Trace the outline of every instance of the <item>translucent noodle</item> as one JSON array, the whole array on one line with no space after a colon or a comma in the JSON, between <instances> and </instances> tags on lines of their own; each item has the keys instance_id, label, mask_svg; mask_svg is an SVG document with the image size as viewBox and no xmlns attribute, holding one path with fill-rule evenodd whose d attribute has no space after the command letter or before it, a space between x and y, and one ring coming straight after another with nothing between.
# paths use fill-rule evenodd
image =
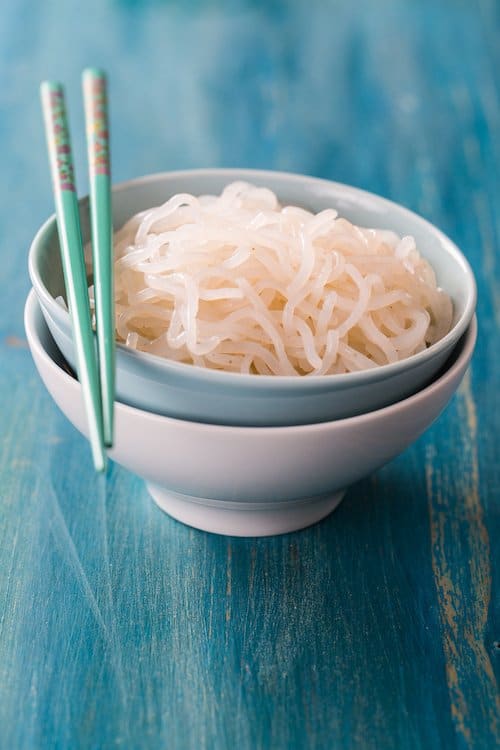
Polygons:
<instances>
[{"instance_id":1,"label":"translucent noodle","mask_svg":"<svg viewBox=\"0 0 500 750\"><path fill-rule=\"evenodd\" d=\"M237 181L227 186L220 196L174 195L164 205L144 211L130 219L114 236L116 325L117 340L131 347L176 361L216 369L255 374L302 375L345 373L395 362L425 349L447 333L452 321L452 300L437 286L434 271L420 255L412 237L399 237L391 231L359 228L329 209L316 214L294 206L281 207L272 191Z\"/></svg>"}]
</instances>

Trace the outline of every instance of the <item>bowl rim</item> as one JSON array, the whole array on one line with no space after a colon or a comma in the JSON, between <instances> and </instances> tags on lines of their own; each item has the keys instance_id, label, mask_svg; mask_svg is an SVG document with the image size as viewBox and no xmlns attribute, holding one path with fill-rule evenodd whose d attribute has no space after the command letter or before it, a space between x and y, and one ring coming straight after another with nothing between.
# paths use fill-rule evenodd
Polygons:
<instances>
[{"instance_id":1,"label":"bowl rim","mask_svg":"<svg viewBox=\"0 0 500 750\"><path fill-rule=\"evenodd\" d=\"M396 415L410 407L425 403L433 394L446 386L462 370L466 370L470 363L476 343L478 329L477 318L474 314L466 331L459 341L461 348L453 362L443 370L431 383L410 396L387 406L351 417L310 424L277 426L252 426L224 425L180 419L146 411L115 400L115 408L132 415L140 415L141 420L152 423L159 424L167 422L173 426L190 425L198 430L210 432L215 430L228 433L236 431L238 435L248 434L254 436L273 433L273 435L318 432L339 429L344 425L365 424L389 415ZM36 293L32 288L27 297L24 310L24 325L31 353L36 352L37 356L45 362L47 367L55 373L58 378L63 378L77 393L80 388L78 380L60 367L54 360L42 343L36 331L37 319L46 330L55 347L57 348L43 315Z\"/></svg>"},{"instance_id":2,"label":"bowl rim","mask_svg":"<svg viewBox=\"0 0 500 750\"><path fill-rule=\"evenodd\" d=\"M418 222L426 232L432 234L463 271L465 283L466 301L461 315L449 332L442 338L424 350L399 361L368 369L348 373L319 375L260 375L223 371L170 360L157 355L132 349L116 341L117 352L140 365L179 376L189 374L190 379L223 384L229 387L237 387L294 389L299 385L306 389L335 387L340 389L392 377L405 370L410 370L454 345L465 332L474 314L477 298L477 286L472 268L464 254L450 238L425 218L398 203L363 189L326 179L302 174L270 170L238 168L200 168L196 169L158 172L126 180L112 186L112 193L120 193L136 186L172 179L193 178L204 176L225 176L229 179L257 179L265 182L266 178L280 178L290 182L309 182L315 185L324 185L354 199L362 199L374 201L388 210L395 210L402 216ZM69 318L69 312L56 302L43 282L37 263L44 234L56 223L55 213L48 217L35 234L29 249L28 264L30 278L42 305L51 316ZM88 194L78 200L80 205L88 201Z\"/></svg>"}]
</instances>

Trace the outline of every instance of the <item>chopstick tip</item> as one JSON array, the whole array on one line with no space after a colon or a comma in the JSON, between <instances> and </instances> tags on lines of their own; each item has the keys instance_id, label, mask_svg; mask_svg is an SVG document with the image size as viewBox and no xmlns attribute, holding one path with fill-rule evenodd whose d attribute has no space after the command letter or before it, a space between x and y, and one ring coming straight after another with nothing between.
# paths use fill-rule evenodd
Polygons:
<instances>
[{"instance_id":1,"label":"chopstick tip","mask_svg":"<svg viewBox=\"0 0 500 750\"><path fill-rule=\"evenodd\" d=\"M93 79L106 79L106 75L105 71L101 68L97 67L88 67L83 70L82 77L85 81L86 78Z\"/></svg>"},{"instance_id":2,"label":"chopstick tip","mask_svg":"<svg viewBox=\"0 0 500 750\"><path fill-rule=\"evenodd\" d=\"M102 474L106 474L108 464L107 459L104 453L102 455L94 459L94 466L97 473Z\"/></svg>"},{"instance_id":3,"label":"chopstick tip","mask_svg":"<svg viewBox=\"0 0 500 750\"><path fill-rule=\"evenodd\" d=\"M63 85L59 81L51 80L47 79L42 81L40 85L40 93L42 98L46 95L56 92L63 92Z\"/></svg>"}]
</instances>

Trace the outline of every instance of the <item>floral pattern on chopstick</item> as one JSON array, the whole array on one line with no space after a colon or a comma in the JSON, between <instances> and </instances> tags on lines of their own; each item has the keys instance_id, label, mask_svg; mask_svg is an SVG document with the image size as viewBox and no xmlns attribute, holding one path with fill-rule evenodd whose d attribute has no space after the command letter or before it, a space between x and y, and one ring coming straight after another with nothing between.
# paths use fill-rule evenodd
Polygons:
<instances>
[{"instance_id":1,"label":"floral pattern on chopstick","mask_svg":"<svg viewBox=\"0 0 500 750\"><path fill-rule=\"evenodd\" d=\"M89 101L91 109L91 118L88 119L90 126L88 131L89 147L89 160L91 169L95 174L110 175L108 136L107 99L106 88L106 80L104 76L96 76L85 82L89 87Z\"/></svg>"},{"instance_id":2,"label":"floral pattern on chopstick","mask_svg":"<svg viewBox=\"0 0 500 750\"><path fill-rule=\"evenodd\" d=\"M57 88L50 91L50 111L52 122L54 138L52 144L52 154L56 168L54 176L58 178L61 190L76 192L73 167L72 163L70 139L68 130L64 94L62 88Z\"/></svg>"}]
</instances>

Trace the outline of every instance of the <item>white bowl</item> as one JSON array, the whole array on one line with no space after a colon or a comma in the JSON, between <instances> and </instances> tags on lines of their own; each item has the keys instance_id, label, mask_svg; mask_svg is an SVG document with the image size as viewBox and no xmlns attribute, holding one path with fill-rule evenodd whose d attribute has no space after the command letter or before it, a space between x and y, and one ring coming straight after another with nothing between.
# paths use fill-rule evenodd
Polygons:
<instances>
[{"instance_id":1,"label":"white bowl","mask_svg":"<svg viewBox=\"0 0 500 750\"><path fill-rule=\"evenodd\" d=\"M412 234L422 254L434 267L439 284L452 296L454 307L453 325L449 333L429 348L402 361L354 373L303 377L246 375L213 370L175 362L118 344L116 359L117 398L125 403L151 412L194 421L242 426L299 425L353 416L394 403L427 385L442 366L469 325L475 308L476 287L470 266L458 248L438 229L412 212L383 198L349 186L305 176L266 171L207 169L152 175L115 186L113 190L113 211L115 227L120 227L134 212L160 204L176 192L219 193L226 184L237 179L271 187L284 204L298 204L315 211L334 206L342 215L358 225L391 229L401 235ZM67 360L74 368L75 360L69 313L56 302L56 296L65 294L55 220L53 216L44 224L33 241L29 257L30 276L52 335ZM81 200L82 230L86 241L89 236L88 199Z\"/></svg>"},{"instance_id":2,"label":"white bowl","mask_svg":"<svg viewBox=\"0 0 500 750\"><path fill-rule=\"evenodd\" d=\"M261 536L287 532L305 527L328 515L341 500L346 488L375 470L403 451L438 417L459 385L472 355L478 326L474 317L468 330L459 343L441 375L430 385L411 397L385 408L352 418L308 425L281 427L235 427L185 421L158 415L116 402L116 444L110 454L113 459L146 480L149 491L159 506L175 518L187 524L207 531L242 536ZM87 425L79 383L64 369L64 361L48 330L33 290L25 307L25 327L30 348L39 374L56 403L78 430L87 435Z\"/></svg>"}]
</instances>

